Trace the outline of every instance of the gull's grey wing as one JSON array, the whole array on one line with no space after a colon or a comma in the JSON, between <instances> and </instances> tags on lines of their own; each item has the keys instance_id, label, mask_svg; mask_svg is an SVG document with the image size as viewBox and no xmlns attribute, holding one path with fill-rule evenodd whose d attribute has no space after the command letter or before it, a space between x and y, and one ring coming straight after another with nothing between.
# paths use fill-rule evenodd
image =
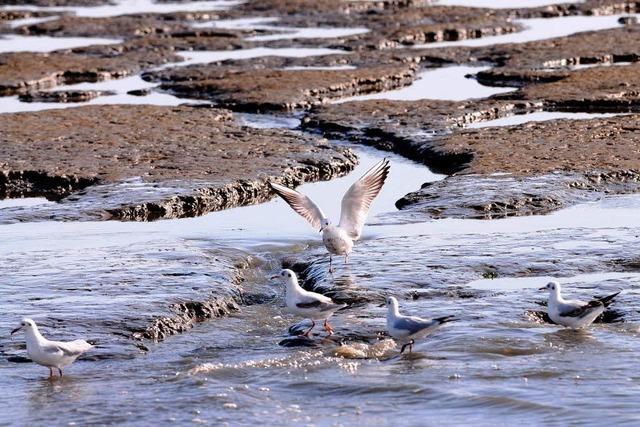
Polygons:
<instances>
[{"instance_id":1,"label":"gull's grey wing","mask_svg":"<svg viewBox=\"0 0 640 427\"><path fill-rule=\"evenodd\" d=\"M368 211L372 202L379 193L384 184L389 172L389 163L386 158L372 167L367 173L351 186L342 199L339 227L345 230L351 239L356 240L360 237Z\"/></svg>"},{"instance_id":2,"label":"gull's grey wing","mask_svg":"<svg viewBox=\"0 0 640 427\"><path fill-rule=\"evenodd\" d=\"M323 295L317 294L317 297L313 296L306 296L302 298L302 301L296 303L296 307L304 309L307 308L316 308L321 311L328 311L335 310L344 306L343 304L338 304L329 298Z\"/></svg>"},{"instance_id":3,"label":"gull's grey wing","mask_svg":"<svg viewBox=\"0 0 640 427\"><path fill-rule=\"evenodd\" d=\"M83 340L77 340L70 342L62 342L50 341L43 346L43 350L48 353L53 354L61 354L69 357L78 356L85 352L93 347L92 345Z\"/></svg>"},{"instance_id":4,"label":"gull's grey wing","mask_svg":"<svg viewBox=\"0 0 640 427\"><path fill-rule=\"evenodd\" d=\"M564 307L559 307L559 316L564 317L574 317L579 318L584 316L588 314L595 309L605 306L602 302L598 300L592 300L585 304L575 307L577 306L568 305Z\"/></svg>"},{"instance_id":5,"label":"gull's grey wing","mask_svg":"<svg viewBox=\"0 0 640 427\"><path fill-rule=\"evenodd\" d=\"M310 223L315 229L320 230L322 222L326 217L320 208L307 196L299 192L275 183L270 182L269 184L275 192L286 201L292 209Z\"/></svg>"},{"instance_id":6,"label":"gull's grey wing","mask_svg":"<svg viewBox=\"0 0 640 427\"><path fill-rule=\"evenodd\" d=\"M428 320L422 319L415 317L402 317L395 320L394 327L397 329L408 331L409 335L412 335L421 331L441 324L441 322L434 320Z\"/></svg>"}]
</instances>

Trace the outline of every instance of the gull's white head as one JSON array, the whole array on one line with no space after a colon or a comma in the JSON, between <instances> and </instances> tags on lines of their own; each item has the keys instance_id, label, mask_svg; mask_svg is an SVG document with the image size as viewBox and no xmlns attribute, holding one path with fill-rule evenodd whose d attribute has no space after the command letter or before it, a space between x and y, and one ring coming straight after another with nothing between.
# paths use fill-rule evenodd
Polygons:
<instances>
[{"instance_id":1,"label":"gull's white head","mask_svg":"<svg viewBox=\"0 0 640 427\"><path fill-rule=\"evenodd\" d=\"M23 318L21 321L20 325L18 327L11 331L11 335L12 335L23 329L24 329L26 333L32 332L37 329L35 322L31 319L27 318Z\"/></svg>"},{"instance_id":2,"label":"gull's white head","mask_svg":"<svg viewBox=\"0 0 640 427\"><path fill-rule=\"evenodd\" d=\"M397 299L395 297L391 296L386 298L386 303L387 309L391 312L397 312L399 308L399 304Z\"/></svg>"},{"instance_id":3,"label":"gull's white head","mask_svg":"<svg viewBox=\"0 0 640 427\"><path fill-rule=\"evenodd\" d=\"M287 287L292 286L297 284L298 282L296 274L292 270L288 269L283 269L279 275L276 275L271 278L274 279L279 279L284 282L287 286Z\"/></svg>"},{"instance_id":4,"label":"gull's white head","mask_svg":"<svg viewBox=\"0 0 640 427\"><path fill-rule=\"evenodd\" d=\"M323 218L321 222L321 226L320 231L322 231L327 227L330 225L330 220L326 218Z\"/></svg>"},{"instance_id":5,"label":"gull's white head","mask_svg":"<svg viewBox=\"0 0 640 427\"><path fill-rule=\"evenodd\" d=\"M553 282L550 282L545 286L539 289L540 290L546 290L548 291L550 295L554 295L558 296L560 295L561 287L560 283L556 281L551 281Z\"/></svg>"}]
</instances>

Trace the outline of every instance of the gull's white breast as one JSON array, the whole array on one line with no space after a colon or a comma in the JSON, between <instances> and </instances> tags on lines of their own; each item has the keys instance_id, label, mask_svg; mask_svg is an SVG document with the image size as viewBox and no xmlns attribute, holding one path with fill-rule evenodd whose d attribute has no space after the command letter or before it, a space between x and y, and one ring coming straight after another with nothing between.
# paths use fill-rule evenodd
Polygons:
<instances>
[{"instance_id":1,"label":"gull's white breast","mask_svg":"<svg viewBox=\"0 0 640 427\"><path fill-rule=\"evenodd\" d=\"M353 247L353 241L341 227L330 225L323 229L323 243L329 252L336 255L346 255L350 253Z\"/></svg>"}]
</instances>

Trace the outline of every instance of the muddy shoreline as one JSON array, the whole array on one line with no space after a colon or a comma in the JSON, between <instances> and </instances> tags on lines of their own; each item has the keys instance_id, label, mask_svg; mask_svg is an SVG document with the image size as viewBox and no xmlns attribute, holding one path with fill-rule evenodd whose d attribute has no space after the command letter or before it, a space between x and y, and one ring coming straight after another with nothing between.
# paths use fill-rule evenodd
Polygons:
<instances>
[{"instance_id":1,"label":"muddy shoreline","mask_svg":"<svg viewBox=\"0 0 640 427\"><path fill-rule=\"evenodd\" d=\"M352 169L356 161L355 155L349 150L329 146L326 141L282 130L259 130L238 125L229 111L207 107L94 106L80 108L0 115L4 132L2 137L3 179L0 193L5 197L27 197L42 196L65 203L70 195L98 184L96 196L90 190L83 193L95 199L82 202L82 193L77 198L93 212L103 211L115 219L145 221L161 218L176 218L197 216L212 211L264 201L272 197L267 181L274 180L293 187L307 181L324 180L345 174ZM160 189L165 196L155 196L133 191L119 191L118 183L125 183L132 179L140 179L142 184Z\"/></svg>"}]
</instances>

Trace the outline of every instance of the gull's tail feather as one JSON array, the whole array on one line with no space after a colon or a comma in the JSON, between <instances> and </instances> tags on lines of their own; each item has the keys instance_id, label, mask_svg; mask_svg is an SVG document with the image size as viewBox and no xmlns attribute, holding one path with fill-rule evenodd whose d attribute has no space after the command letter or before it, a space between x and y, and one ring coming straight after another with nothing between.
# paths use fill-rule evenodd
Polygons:
<instances>
[{"instance_id":1,"label":"gull's tail feather","mask_svg":"<svg viewBox=\"0 0 640 427\"><path fill-rule=\"evenodd\" d=\"M455 317L454 315L449 315L441 317L433 319L441 324L442 324L455 321L459 321L460 319Z\"/></svg>"},{"instance_id":2,"label":"gull's tail feather","mask_svg":"<svg viewBox=\"0 0 640 427\"><path fill-rule=\"evenodd\" d=\"M597 301L601 302L605 307L608 307L611 303L615 302L613 300L616 296L620 294L621 291L619 291L615 293L604 297L597 297Z\"/></svg>"}]
</instances>

